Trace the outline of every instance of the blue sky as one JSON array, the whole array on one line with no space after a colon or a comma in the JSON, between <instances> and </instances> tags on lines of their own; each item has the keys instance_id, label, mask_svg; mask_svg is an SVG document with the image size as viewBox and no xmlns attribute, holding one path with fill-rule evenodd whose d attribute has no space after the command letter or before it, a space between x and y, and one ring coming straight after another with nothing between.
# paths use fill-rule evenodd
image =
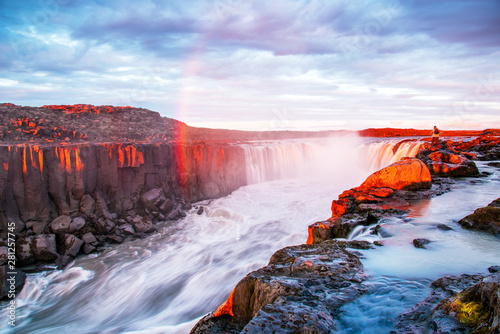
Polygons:
<instances>
[{"instance_id":1,"label":"blue sky","mask_svg":"<svg viewBox=\"0 0 500 334\"><path fill-rule=\"evenodd\" d=\"M429 128L435 124L444 129L479 129L500 126L500 0L459 1L455 0L387 0L273 0L192 0L188 1L164 0L133 1L129 0L0 0L0 101L33 106L77 103L127 105L148 108L195 126L261 130L305 129L359 129L371 127L404 127Z\"/></svg>"}]
</instances>

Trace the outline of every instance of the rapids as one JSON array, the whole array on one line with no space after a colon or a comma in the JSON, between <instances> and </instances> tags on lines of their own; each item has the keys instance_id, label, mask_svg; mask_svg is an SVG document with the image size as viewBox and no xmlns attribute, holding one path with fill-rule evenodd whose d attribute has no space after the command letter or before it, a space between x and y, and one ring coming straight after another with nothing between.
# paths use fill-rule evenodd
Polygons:
<instances>
[{"instance_id":1,"label":"rapids","mask_svg":"<svg viewBox=\"0 0 500 334\"><path fill-rule=\"evenodd\" d=\"M137 240L110 247L101 254L81 257L64 270L55 270L29 275L24 289L17 298L17 327L12 331L5 322L0 322L0 333L188 333L201 316L213 310L225 300L237 282L249 272L267 264L271 255L282 247L304 243L307 238L307 225L330 216L330 203L344 190L357 186L373 171L401 156L414 154L419 143L407 142L393 149L399 140L386 141L354 138L334 138L319 140L298 140L278 142L258 142L245 144L249 185L235 191L227 197L197 203L183 220L161 224L158 232L142 240ZM363 265L372 278L367 284L372 293L343 308L341 323L346 333L387 332L398 313L424 298L430 280L448 274L471 272L485 272L488 265L499 264L500 242L487 235L463 230L454 222L495 198L500 176L498 171L481 164L480 170L489 169L493 174L488 177L461 183L450 193L429 200L416 203L415 210L404 221L386 220L383 227L393 236L382 240L386 246L364 253ZM416 237L426 237L434 241L427 250L414 249L410 241ZM368 232L360 230L354 239L374 240ZM444 232L434 228L439 223L447 224L455 230ZM199 207L204 207L201 216L196 213ZM0 316L7 317L4 309Z\"/></svg>"}]
</instances>

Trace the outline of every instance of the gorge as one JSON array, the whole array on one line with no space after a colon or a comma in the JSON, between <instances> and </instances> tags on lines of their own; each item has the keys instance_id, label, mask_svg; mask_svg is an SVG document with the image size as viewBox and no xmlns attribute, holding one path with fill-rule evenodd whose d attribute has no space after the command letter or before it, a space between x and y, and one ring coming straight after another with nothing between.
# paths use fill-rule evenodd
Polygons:
<instances>
[{"instance_id":1,"label":"gorge","mask_svg":"<svg viewBox=\"0 0 500 334\"><path fill-rule=\"evenodd\" d=\"M266 265L272 254L281 248L305 243L308 225L330 216L331 201L344 191L359 185L371 173L406 156L415 156L425 141L411 140L386 140L348 136L309 138L305 135L280 134L273 138L268 134L232 133L228 135L206 134L206 141L186 132L202 131L185 128L179 123L169 121L180 135L162 134L143 112L144 133L132 140L123 140L131 134L114 133L116 138L103 138L99 131L79 132L65 125L64 139L52 137L55 131L45 132L45 137L31 136L31 142L21 135L18 140L3 132L0 179L1 191L0 217L4 231L9 221L15 221L19 232L18 260L32 267L24 288L17 297L20 306L17 333L81 332L128 333L187 333L202 316L216 309L244 275ZM449 185L444 195L419 201L405 218L386 218L382 226L387 232L386 238L371 233L372 227L354 227L348 239L370 241L387 239L384 247L369 251L360 250L366 276L360 272L360 280L369 282L358 293L372 291L344 307L338 330L361 333L364 328L376 328L374 332L385 332L395 324L382 325L376 319L392 319L426 297L430 281L443 275L481 272L498 263L499 246L496 237L460 230L455 222L498 197L499 170L481 161L476 162L483 177L463 180ZM493 136L456 143L490 160L498 160L498 142ZM50 259L36 254L35 239L52 235L54 240ZM444 246L429 246L430 253L416 253L410 239L417 235L433 239L434 245L444 242ZM345 251L345 244L331 245L337 255L357 269L360 264ZM25 131L49 126L28 119L12 125ZM455 261L448 261L455 248L465 246L468 254ZM65 117L93 117L109 126L97 113L64 113ZM454 229L448 235L429 228L442 221ZM376 304L391 314L373 312L369 315L362 309ZM394 306L392 302L410 291L418 291L405 301ZM469 193L470 200L457 207L456 203ZM51 263L58 259L62 269L53 270ZM75 253L75 238L82 241ZM52 270L39 272L32 265ZM398 288L386 294L390 285ZM404 265L410 258L413 266ZM88 239L88 232L96 239ZM113 111L104 116L115 116Z\"/></svg>"}]
</instances>

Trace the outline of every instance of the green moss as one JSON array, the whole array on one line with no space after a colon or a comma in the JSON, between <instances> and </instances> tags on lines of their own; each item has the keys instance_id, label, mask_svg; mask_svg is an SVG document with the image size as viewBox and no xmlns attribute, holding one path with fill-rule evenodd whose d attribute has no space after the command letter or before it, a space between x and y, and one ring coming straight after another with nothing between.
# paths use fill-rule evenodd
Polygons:
<instances>
[{"instance_id":1,"label":"green moss","mask_svg":"<svg viewBox=\"0 0 500 334\"><path fill-rule=\"evenodd\" d=\"M449 313L454 312L457 319L464 324L470 327L476 328L486 324L489 318L489 314L488 310L484 308L482 304L475 301L465 301L459 296L453 300L445 305L445 310Z\"/></svg>"}]
</instances>

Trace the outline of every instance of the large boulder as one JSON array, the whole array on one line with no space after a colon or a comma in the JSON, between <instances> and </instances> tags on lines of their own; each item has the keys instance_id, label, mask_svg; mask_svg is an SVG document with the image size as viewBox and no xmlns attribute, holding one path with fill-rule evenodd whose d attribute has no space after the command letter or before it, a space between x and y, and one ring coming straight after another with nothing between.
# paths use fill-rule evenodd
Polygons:
<instances>
[{"instance_id":1,"label":"large boulder","mask_svg":"<svg viewBox=\"0 0 500 334\"><path fill-rule=\"evenodd\" d=\"M55 234L46 234L44 235L39 235L35 236L33 243L33 253L36 260L43 261L52 261L56 260L59 256L56 246L56 238Z\"/></svg>"},{"instance_id":2,"label":"large boulder","mask_svg":"<svg viewBox=\"0 0 500 334\"><path fill-rule=\"evenodd\" d=\"M71 222L69 228L69 232L72 233L73 233L80 230L81 229L85 226L85 219L81 217L75 217Z\"/></svg>"},{"instance_id":3,"label":"large boulder","mask_svg":"<svg viewBox=\"0 0 500 334\"><path fill-rule=\"evenodd\" d=\"M360 188L364 189L375 188L387 188L395 190L399 190L403 189L414 190L429 188L431 187L431 175L428 168L420 159L405 157L399 161L372 174L361 184Z\"/></svg>"},{"instance_id":4,"label":"large boulder","mask_svg":"<svg viewBox=\"0 0 500 334\"><path fill-rule=\"evenodd\" d=\"M160 188L156 188L150 190L143 194L140 198L145 208L151 211L156 210L156 205L158 204L165 199L163 195L163 190Z\"/></svg>"},{"instance_id":5,"label":"large boulder","mask_svg":"<svg viewBox=\"0 0 500 334\"><path fill-rule=\"evenodd\" d=\"M68 235L66 238L65 242L65 246L66 250L64 255L73 257L74 258L79 253L81 248L84 243L84 241L80 239L73 235Z\"/></svg>"},{"instance_id":6,"label":"large boulder","mask_svg":"<svg viewBox=\"0 0 500 334\"><path fill-rule=\"evenodd\" d=\"M132 223L133 226L136 232L141 233L146 233L153 232L155 229L152 223L149 219L138 216L137 216L133 218Z\"/></svg>"},{"instance_id":7,"label":"large boulder","mask_svg":"<svg viewBox=\"0 0 500 334\"><path fill-rule=\"evenodd\" d=\"M107 234L111 232L115 226L115 223L109 219L99 218L95 226L98 233L103 235Z\"/></svg>"},{"instance_id":8,"label":"large boulder","mask_svg":"<svg viewBox=\"0 0 500 334\"><path fill-rule=\"evenodd\" d=\"M88 232L82 236L82 240L87 244L89 244L93 246L95 246L99 243L98 242L95 236L90 232Z\"/></svg>"},{"instance_id":9,"label":"large boulder","mask_svg":"<svg viewBox=\"0 0 500 334\"><path fill-rule=\"evenodd\" d=\"M65 234L69 232L69 228L72 220L70 216L64 215L62 215L53 220L50 225L51 231L56 234Z\"/></svg>"},{"instance_id":10,"label":"large boulder","mask_svg":"<svg viewBox=\"0 0 500 334\"><path fill-rule=\"evenodd\" d=\"M458 222L463 228L468 229L475 230L484 231L497 236L500 237L500 197L489 204L488 206L476 209L473 213L465 217Z\"/></svg>"}]
</instances>

